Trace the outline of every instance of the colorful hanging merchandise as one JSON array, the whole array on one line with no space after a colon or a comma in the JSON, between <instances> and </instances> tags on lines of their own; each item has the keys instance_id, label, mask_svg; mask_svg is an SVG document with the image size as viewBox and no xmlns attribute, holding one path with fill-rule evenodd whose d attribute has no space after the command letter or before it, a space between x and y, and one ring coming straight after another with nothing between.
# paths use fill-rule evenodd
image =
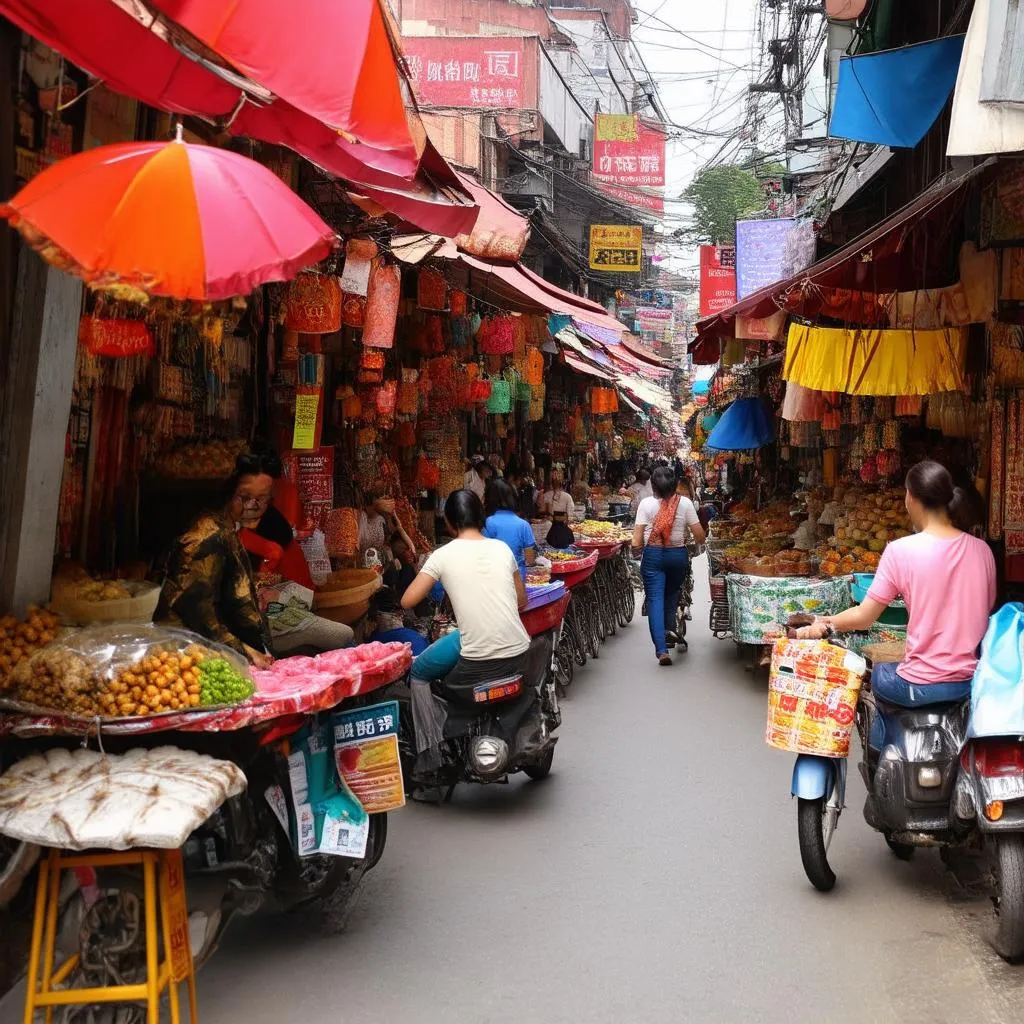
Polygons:
<instances>
[{"instance_id":1,"label":"colorful hanging merchandise","mask_svg":"<svg viewBox=\"0 0 1024 1024\"><path fill-rule=\"evenodd\" d=\"M819 391L839 391L859 396L925 394L962 390L964 357L967 332L962 329L909 331L905 330L866 330L821 327L792 323L789 330L783 376L787 380Z\"/></svg>"},{"instance_id":2,"label":"colorful hanging merchandise","mask_svg":"<svg viewBox=\"0 0 1024 1024\"><path fill-rule=\"evenodd\" d=\"M487 400L487 413L492 414L506 414L512 411L512 388L508 381L501 379L496 379L491 382L491 393Z\"/></svg>"},{"instance_id":3,"label":"colorful hanging merchandise","mask_svg":"<svg viewBox=\"0 0 1024 1024\"><path fill-rule=\"evenodd\" d=\"M618 412L618 397L614 388L594 387L591 390L591 412L600 415L612 414Z\"/></svg>"},{"instance_id":4,"label":"colorful hanging merchandise","mask_svg":"<svg viewBox=\"0 0 1024 1024\"><path fill-rule=\"evenodd\" d=\"M365 347L389 349L393 346L401 292L401 272L397 266L383 263L380 259L374 261L370 276L365 319L362 340Z\"/></svg>"},{"instance_id":5,"label":"colorful hanging merchandise","mask_svg":"<svg viewBox=\"0 0 1024 1024\"><path fill-rule=\"evenodd\" d=\"M401 372L401 379L398 389L396 411L403 415L416 415L419 410L420 393L419 380L419 370L403 368Z\"/></svg>"},{"instance_id":6,"label":"colorful hanging merchandise","mask_svg":"<svg viewBox=\"0 0 1024 1024\"><path fill-rule=\"evenodd\" d=\"M448 296L447 281L442 273L432 268L425 267L420 269L417 281L417 304L421 309L437 311L444 311L448 309Z\"/></svg>"},{"instance_id":7,"label":"colorful hanging merchandise","mask_svg":"<svg viewBox=\"0 0 1024 1024\"><path fill-rule=\"evenodd\" d=\"M1006 579L1011 582L1024 582L1024 459L1018 456L1024 449L1024 399L1015 396L1007 401L1005 452L1016 455L1006 460L1003 525L1006 559Z\"/></svg>"},{"instance_id":8,"label":"colorful hanging merchandise","mask_svg":"<svg viewBox=\"0 0 1024 1024\"><path fill-rule=\"evenodd\" d=\"M341 328L342 293L339 280L336 276L316 273L301 273L290 283L285 302L285 324L288 329L309 334L333 333Z\"/></svg>"},{"instance_id":9,"label":"colorful hanging merchandise","mask_svg":"<svg viewBox=\"0 0 1024 1024\"><path fill-rule=\"evenodd\" d=\"M505 355L513 353L515 345L515 333L513 323L514 318L510 316L493 316L483 322L477 334L477 343L479 352L492 355Z\"/></svg>"},{"instance_id":10,"label":"colorful hanging merchandise","mask_svg":"<svg viewBox=\"0 0 1024 1024\"><path fill-rule=\"evenodd\" d=\"M997 399L992 403L991 416L991 431L989 501L988 536L992 541L998 541L1002 536L1004 489L1004 476L1006 445L1006 407L1003 399Z\"/></svg>"},{"instance_id":11,"label":"colorful hanging merchandise","mask_svg":"<svg viewBox=\"0 0 1024 1024\"><path fill-rule=\"evenodd\" d=\"M448 297L449 305L449 312L453 318L460 318L466 315L468 307L468 297L466 292L459 290L451 290Z\"/></svg>"}]
</instances>

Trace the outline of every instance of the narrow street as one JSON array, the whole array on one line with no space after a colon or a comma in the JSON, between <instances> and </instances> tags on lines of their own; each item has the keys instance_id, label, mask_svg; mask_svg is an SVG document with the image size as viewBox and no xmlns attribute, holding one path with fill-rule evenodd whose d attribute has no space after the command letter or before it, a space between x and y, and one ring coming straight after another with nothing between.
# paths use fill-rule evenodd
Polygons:
<instances>
[{"instance_id":1,"label":"narrow street","mask_svg":"<svg viewBox=\"0 0 1024 1024\"><path fill-rule=\"evenodd\" d=\"M605 644L600 660L579 672L568 702L553 775L546 783L459 790L450 807L414 805L393 816L389 846L342 937L304 935L300 919L244 922L199 979L204 1023L304 1021L310 1024L367 1020L433 1022L758 1022L788 1024L906 1020L1000 1022L1020 1019L1024 969L1008 968L980 938L990 916L987 901L967 898L929 850L907 865L896 860L861 818L859 781L832 848L839 886L827 897L812 890L801 871L789 785L791 758L762 744L765 682L745 672L730 641L715 641L706 633L706 581L701 560L690 652L669 670L655 665L643 619Z\"/></svg>"}]
</instances>

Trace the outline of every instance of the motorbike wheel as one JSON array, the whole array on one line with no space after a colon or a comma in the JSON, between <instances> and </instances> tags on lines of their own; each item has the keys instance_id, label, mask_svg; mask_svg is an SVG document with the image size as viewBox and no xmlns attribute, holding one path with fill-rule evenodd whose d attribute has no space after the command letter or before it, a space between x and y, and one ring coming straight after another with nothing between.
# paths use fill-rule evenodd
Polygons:
<instances>
[{"instance_id":1,"label":"motorbike wheel","mask_svg":"<svg viewBox=\"0 0 1024 1024\"><path fill-rule=\"evenodd\" d=\"M1008 961L1020 960L1024 955L1024 835L1010 834L997 838L998 886L996 903L997 925L994 947L999 955Z\"/></svg>"},{"instance_id":2,"label":"motorbike wheel","mask_svg":"<svg viewBox=\"0 0 1024 1024\"><path fill-rule=\"evenodd\" d=\"M809 799L799 798L798 803L798 830L801 858L806 875L814 887L822 892L828 892L835 886L836 876L829 865L827 857L827 840L831 836L826 837L826 816L829 812L825 798Z\"/></svg>"},{"instance_id":3,"label":"motorbike wheel","mask_svg":"<svg viewBox=\"0 0 1024 1024\"><path fill-rule=\"evenodd\" d=\"M586 634L589 657L596 659L600 656L600 648L604 635L597 610L591 605L586 614Z\"/></svg>"},{"instance_id":4,"label":"motorbike wheel","mask_svg":"<svg viewBox=\"0 0 1024 1024\"><path fill-rule=\"evenodd\" d=\"M576 663L579 667L584 667L587 662L587 653L580 627L582 617L578 612L573 610L573 605L570 603L569 612L564 622L563 631L563 637L567 642Z\"/></svg>"},{"instance_id":5,"label":"motorbike wheel","mask_svg":"<svg viewBox=\"0 0 1024 1024\"><path fill-rule=\"evenodd\" d=\"M316 904L322 930L329 934L337 934L343 931L356 902L364 875L376 865L383 854L387 838L387 814L372 814L370 822L366 853L363 861L355 864L344 858L324 856L316 859L329 862L322 874L317 873L315 885L311 886L299 906Z\"/></svg>"},{"instance_id":6,"label":"motorbike wheel","mask_svg":"<svg viewBox=\"0 0 1024 1024\"><path fill-rule=\"evenodd\" d=\"M571 685L574 679L575 666L569 645L563 640L559 645L556 655L555 683L563 695Z\"/></svg>"},{"instance_id":7,"label":"motorbike wheel","mask_svg":"<svg viewBox=\"0 0 1024 1024\"><path fill-rule=\"evenodd\" d=\"M909 861L914 855L916 848L912 845L895 841L890 836L886 835L885 838L886 843L895 857L902 861Z\"/></svg>"},{"instance_id":8,"label":"motorbike wheel","mask_svg":"<svg viewBox=\"0 0 1024 1024\"><path fill-rule=\"evenodd\" d=\"M523 769L524 773L531 779L536 781L546 778L549 774L552 767L554 751L554 745L552 744L541 760L533 765L525 766Z\"/></svg>"}]
</instances>

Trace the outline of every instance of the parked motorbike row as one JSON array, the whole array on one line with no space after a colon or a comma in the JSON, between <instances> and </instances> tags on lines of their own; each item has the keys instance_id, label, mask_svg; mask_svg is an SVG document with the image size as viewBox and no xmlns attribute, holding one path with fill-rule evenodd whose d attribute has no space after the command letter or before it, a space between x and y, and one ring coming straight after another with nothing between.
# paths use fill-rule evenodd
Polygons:
<instances>
[{"instance_id":1,"label":"parked motorbike row","mask_svg":"<svg viewBox=\"0 0 1024 1024\"><path fill-rule=\"evenodd\" d=\"M1021 700L1024 605L1007 605L994 616L982 649L982 663L973 683L955 682L908 687L897 694L880 685L874 692L866 665L854 720L862 751L859 767L867 792L863 813L868 824L882 835L893 854L903 861L911 858L918 847L938 847L945 860L956 847L990 852L995 886L994 902L996 919L992 946L1008 961L1024 959L1024 704ZM831 891L837 879L827 857L846 798L847 760L800 753L794 766L791 791L798 804L798 830L801 858L808 878L819 891Z\"/></svg>"}]
</instances>

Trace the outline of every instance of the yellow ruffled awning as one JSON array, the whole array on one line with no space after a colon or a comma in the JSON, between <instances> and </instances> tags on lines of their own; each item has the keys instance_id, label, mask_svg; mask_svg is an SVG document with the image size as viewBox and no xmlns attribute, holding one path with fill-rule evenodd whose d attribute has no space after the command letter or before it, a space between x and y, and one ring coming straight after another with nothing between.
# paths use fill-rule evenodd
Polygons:
<instances>
[{"instance_id":1,"label":"yellow ruffled awning","mask_svg":"<svg viewBox=\"0 0 1024 1024\"><path fill-rule=\"evenodd\" d=\"M834 391L861 396L884 395L922 395L963 389L963 368L967 333L961 328L918 330L829 328L792 323L789 329L783 375L784 379L818 391Z\"/></svg>"}]
</instances>

